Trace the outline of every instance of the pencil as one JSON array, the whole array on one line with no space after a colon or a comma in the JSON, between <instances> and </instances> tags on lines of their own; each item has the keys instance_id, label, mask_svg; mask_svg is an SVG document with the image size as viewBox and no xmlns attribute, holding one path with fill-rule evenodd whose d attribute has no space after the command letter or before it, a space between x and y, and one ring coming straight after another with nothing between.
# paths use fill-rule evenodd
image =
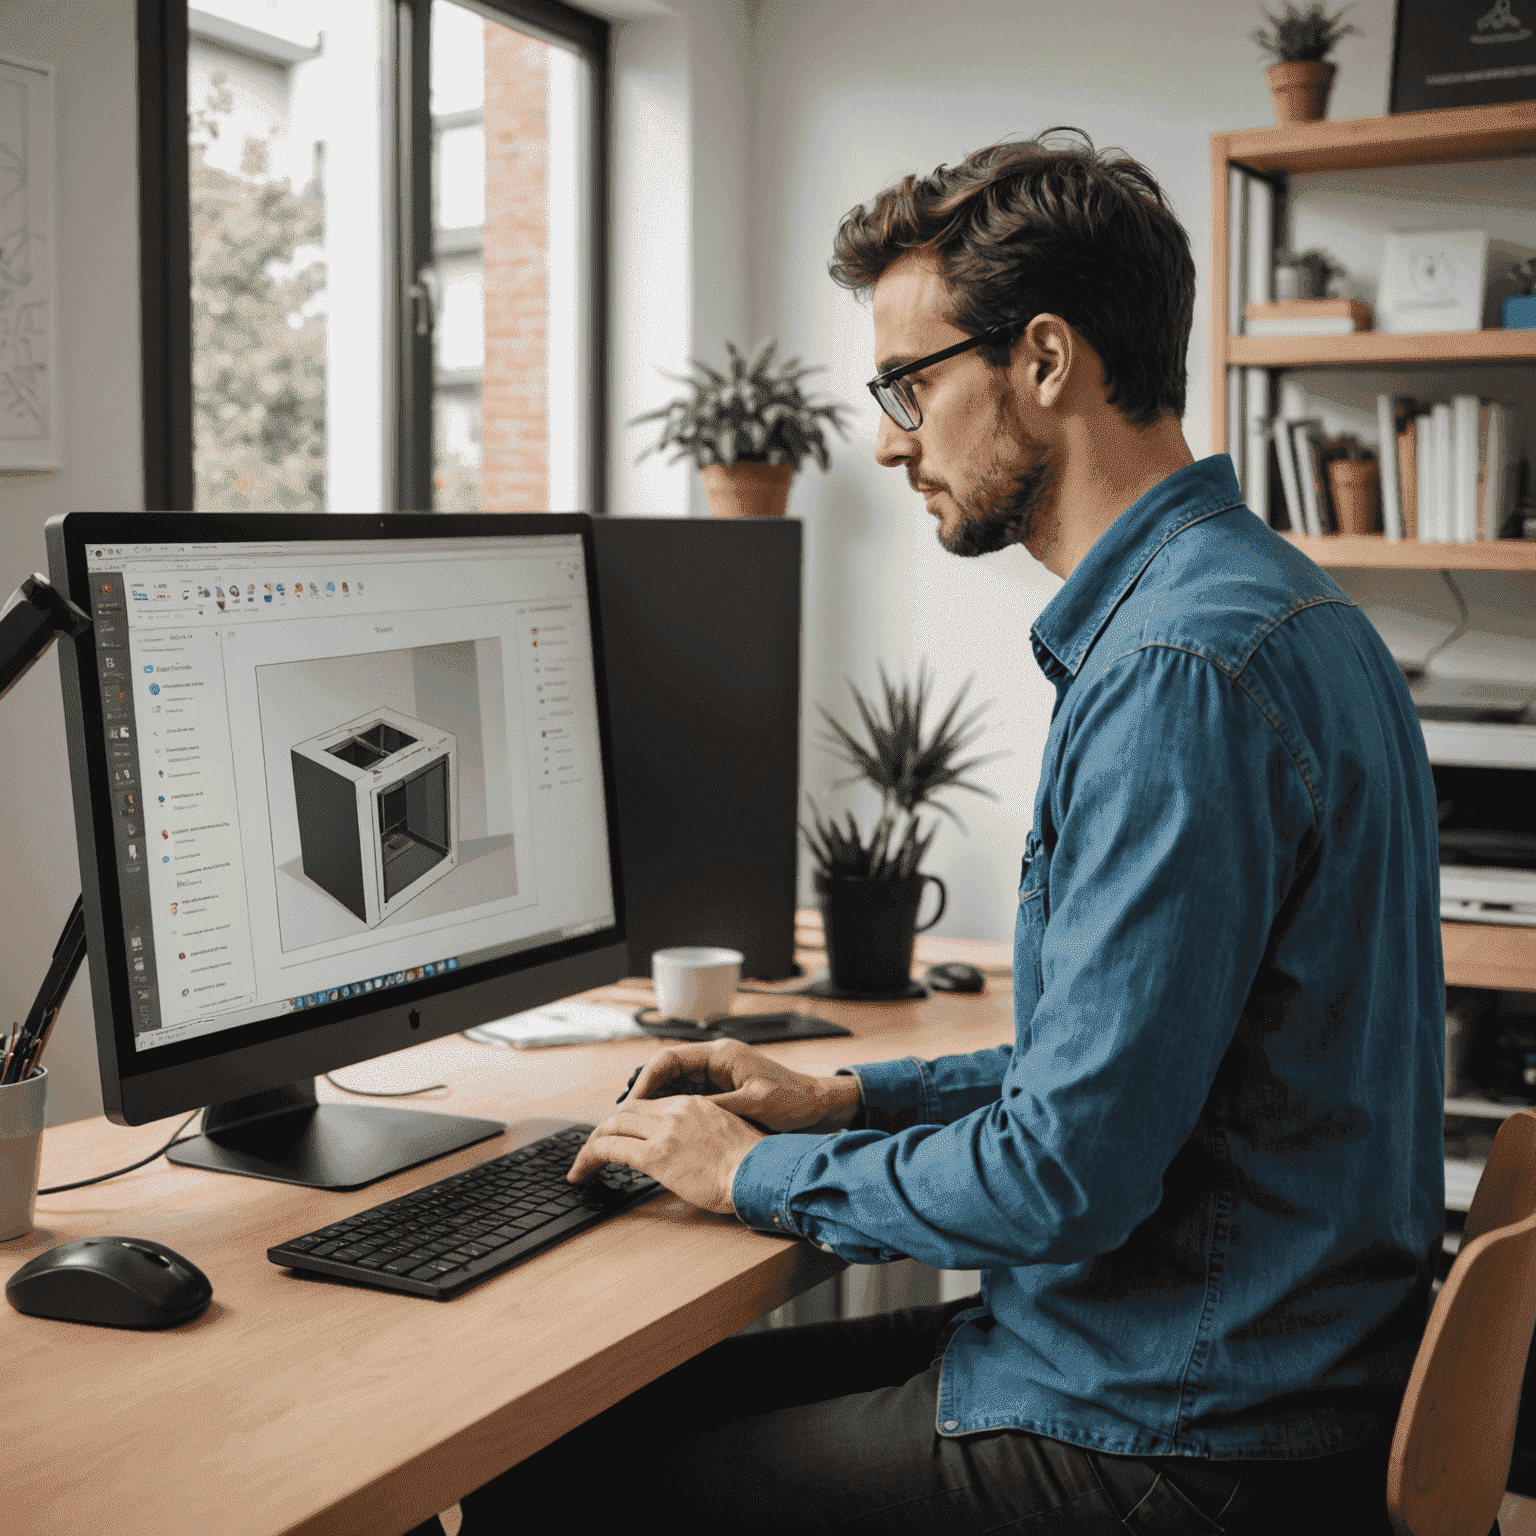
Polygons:
<instances>
[{"instance_id":1,"label":"pencil","mask_svg":"<svg viewBox=\"0 0 1536 1536\"><path fill-rule=\"evenodd\" d=\"M28 1080L35 1070L55 1024L62 1009L61 1005L55 1005L36 1038L35 1044L29 1049L27 1057L18 1077L19 1082Z\"/></svg>"}]
</instances>

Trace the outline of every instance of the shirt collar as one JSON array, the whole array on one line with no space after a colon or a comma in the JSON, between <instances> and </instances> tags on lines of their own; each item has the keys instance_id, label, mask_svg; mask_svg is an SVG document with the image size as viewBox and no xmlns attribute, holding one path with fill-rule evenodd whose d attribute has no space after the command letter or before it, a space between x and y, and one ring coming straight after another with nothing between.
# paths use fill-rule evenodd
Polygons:
<instances>
[{"instance_id":1,"label":"shirt collar","mask_svg":"<svg viewBox=\"0 0 1536 1536\"><path fill-rule=\"evenodd\" d=\"M1163 544L1196 522L1243 503L1231 458L1223 452L1184 467L1158 483L1123 512L1099 538L1037 619L1030 636L1038 662L1048 678L1056 681L1063 673L1075 676L1097 636Z\"/></svg>"}]
</instances>

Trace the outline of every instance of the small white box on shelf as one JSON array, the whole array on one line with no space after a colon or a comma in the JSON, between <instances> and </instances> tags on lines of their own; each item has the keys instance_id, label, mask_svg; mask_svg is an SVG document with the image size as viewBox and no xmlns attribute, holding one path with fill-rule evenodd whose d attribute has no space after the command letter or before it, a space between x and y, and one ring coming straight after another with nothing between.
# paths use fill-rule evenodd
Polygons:
<instances>
[{"instance_id":1,"label":"small white box on shelf","mask_svg":"<svg viewBox=\"0 0 1536 1536\"><path fill-rule=\"evenodd\" d=\"M1393 232L1384 237L1383 265L1376 313L1378 330L1392 334L1417 334L1481 329L1487 266L1488 232L1484 230Z\"/></svg>"}]
</instances>

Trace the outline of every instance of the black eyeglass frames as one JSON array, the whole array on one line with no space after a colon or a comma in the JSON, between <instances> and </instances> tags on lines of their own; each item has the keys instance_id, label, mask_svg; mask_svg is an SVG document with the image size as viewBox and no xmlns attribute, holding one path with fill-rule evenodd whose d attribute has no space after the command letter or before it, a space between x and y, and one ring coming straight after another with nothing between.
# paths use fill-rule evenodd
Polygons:
<instances>
[{"instance_id":1,"label":"black eyeglass frames","mask_svg":"<svg viewBox=\"0 0 1536 1536\"><path fill-rule=\"evenodd\" d=\"M964 341L878 375L867 383L868 388L884 412L903 430L914 431L922 425L922 413L907 377L932 365L982 345L1009 331L1011 327L1005 324L991 328Z\"/></svg>"}]
</instances>

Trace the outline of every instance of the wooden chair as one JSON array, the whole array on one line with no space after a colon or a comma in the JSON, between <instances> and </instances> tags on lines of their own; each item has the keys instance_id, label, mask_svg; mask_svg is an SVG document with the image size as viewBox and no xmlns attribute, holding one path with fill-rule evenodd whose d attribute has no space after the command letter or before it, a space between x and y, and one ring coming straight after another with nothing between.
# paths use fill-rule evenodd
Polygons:
<instances>
[{"instance_id":1,"label":"wooden chair","mask_svg":"<svg viewBox=\"0 0 1536 1536\"><path fill-rule=\"evenodd\" d=\"M1475 1194L1457 1257L1434 1305L1397 1420L1388 1471L1387 1507L1398 1536L1495 1536L1512 1456L1515 1426L1527 1356L1536 1324L1536 1111L1520 1111L1503 1121Z\"/></svg>"}]
</instances>

